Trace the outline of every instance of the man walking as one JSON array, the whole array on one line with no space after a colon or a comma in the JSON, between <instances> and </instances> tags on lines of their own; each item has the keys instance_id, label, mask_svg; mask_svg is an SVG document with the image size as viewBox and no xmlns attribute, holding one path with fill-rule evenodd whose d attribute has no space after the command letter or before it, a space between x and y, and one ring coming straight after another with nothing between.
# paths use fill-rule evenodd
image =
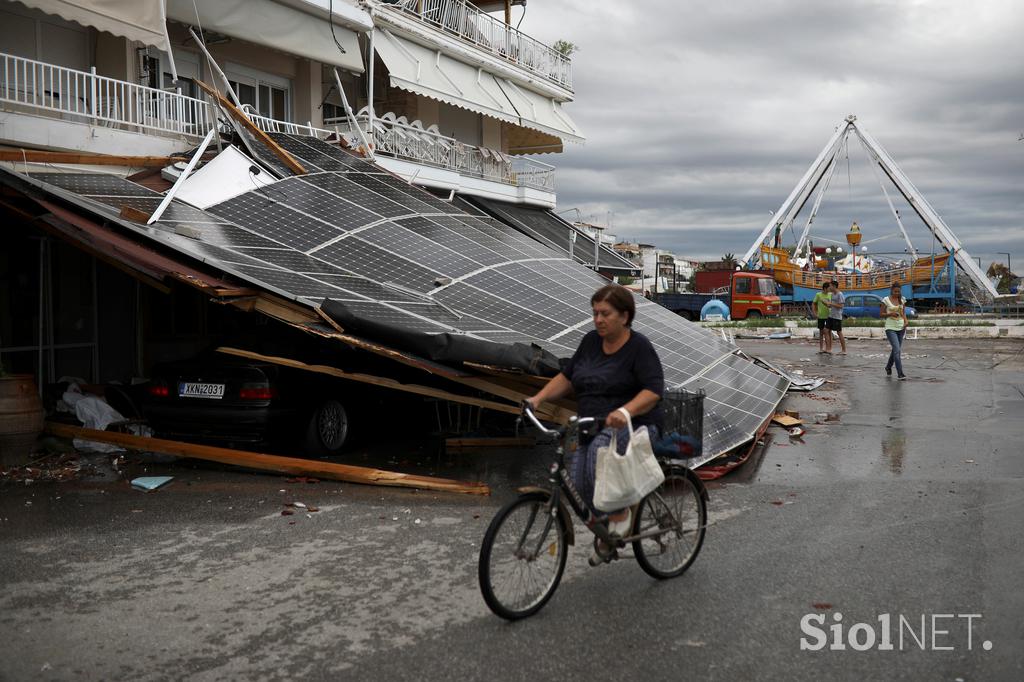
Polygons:
<instances>
[{"instance_id":1,"label":"man walking","mask_svg":"<svg viewBox=\"0 0 1024 682\"><path fill-rule=\"evenodd\" d=\"M831 333L827 327L829 314L830 310L829 305L831 298L829 281L822 284L822 290L816 294L812 302L816 310L817 322L819 333L819 353L831 353L832 342Z\"/></svg>"},{"instance_id":2,"label":"man walking","mask_svg":"<svg viewBox=\"0 0 1024 682\"><path fill-rule=\"evenodd\" d=\"M846 343L842 327L843 325L843 310L845 303L845 298L839 288L839 282L834 279L831 283L831 299L829 303L830 310L827 323L830 343L831 343L831 333L835 332L839 339L841 347L840 354L846 355L847 351Z\"/></svg>"}]
</instances>

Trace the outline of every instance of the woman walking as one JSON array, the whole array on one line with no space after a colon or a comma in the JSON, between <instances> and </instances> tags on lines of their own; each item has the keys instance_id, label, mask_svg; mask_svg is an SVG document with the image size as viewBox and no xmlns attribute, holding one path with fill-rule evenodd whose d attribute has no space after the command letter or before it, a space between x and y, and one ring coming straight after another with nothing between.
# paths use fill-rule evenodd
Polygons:
<instances>
[{"instance_id":1,"label":"woman walking","mask_svg":"<svg viewBox=\"0 0 1024 682\"><path fill-rule=\"evenodd\" d=\"M901 359L901 350L907 325L907 321L905 309L905 302L902 297L901 287L897 284L892 284L889 297L883 298L880 307L880 316L885 322L885 333L891 347L891 351L885 369L887 376L891 376L893 365L896 367L898 379L903 381L907 378L904 372Z\"/></svg>"}]
</instances>

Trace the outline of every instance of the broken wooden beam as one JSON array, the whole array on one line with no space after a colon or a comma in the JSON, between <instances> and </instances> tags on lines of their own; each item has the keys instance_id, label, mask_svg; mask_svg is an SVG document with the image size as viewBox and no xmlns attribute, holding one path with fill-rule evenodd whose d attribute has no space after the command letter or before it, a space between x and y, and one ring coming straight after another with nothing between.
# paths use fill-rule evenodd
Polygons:
<instances>
[{"instance_id":1,"label":"broken wooden beam","mask_svg":"<svg viewBox=\"0 0 1024 682\"><path fill-rule=\"evenodd\" d=\"M53 422L46 422L45 431L51 435L116 445L129 449L156 452L283 474L298 475L355 483L482 495L490 495L489 485L479 482L464 482L448 479L408 474L358 466L250 452L197 444L91 429Z\"/></svg>"},{"instance_id":2,"label":"broken wooden beam","mask_svg":"<svg viewBox=\"0 0 1024 682\"><path fill-rule=\"evenodd\" d=\"M307 174L306 170L297 159L279 145L265 132L254 124L240 109L209 85L198 79L192 81L199 87L233 118L239 122L248 132L265 145L282 161L287 168L297 174Z\"/></svg>"},{"instance_id":3,"label":"broken wooden beam","mask_svg":"<svg viewBox=\"0 0 1024 682\"><path fill-rule=\"evenodd\" d=\"M72 164L91 165L109 165L124 166L134 168L163 168L181 160L180 158L161 156L133 156L115 155L75 152L62 152L15 149L0 150L0 161L34 163Z\"/></svg>"},{"instance_id":4,"label":"broken wooden beam","mask_svg":"<svg viewBox=\"0 0 1024 682\"><path fill-rule=\"evenodd\" d=\"M518 415L520 411L517 406L454 393L431 387L415 384L406 384L386 377L350 372L326 365L312 365L287 358L265 355L241 349L226 347L217 347L218 352L246 358L329 375L334 377L435 398Z\"/></svg>"}]
</instances>

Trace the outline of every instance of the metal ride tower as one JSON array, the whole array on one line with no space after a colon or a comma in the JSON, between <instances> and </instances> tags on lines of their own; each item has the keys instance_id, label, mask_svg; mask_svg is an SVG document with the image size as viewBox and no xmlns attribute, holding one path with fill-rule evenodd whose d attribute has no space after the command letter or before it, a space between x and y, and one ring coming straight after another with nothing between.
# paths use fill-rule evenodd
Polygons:
<instances>
[{"instance_id":1,"label":"metal ride tower","mask_svg":"<svg viewBox=\"0 0 1024 682\"><path fill-rule=\"evenodd\" d=\"M849 137L855 135L866 151L876 172L880 169L892 182L943 247L952 254L958 267L970 277L974 284L994 298L1000 296L957 237L899 167L888 153L857 121L856 116L850 115L843 121L821 152L745 254L742 261L747 267L753 267L760 258L760 245L777 231L788 230L811 196L821 187L796 247L802 248L808 237L813 220ZM898 212L893 205L880 175L879 183L911 254L916 257L916 251L907 234Z\"/></svg>"}]
</instances>

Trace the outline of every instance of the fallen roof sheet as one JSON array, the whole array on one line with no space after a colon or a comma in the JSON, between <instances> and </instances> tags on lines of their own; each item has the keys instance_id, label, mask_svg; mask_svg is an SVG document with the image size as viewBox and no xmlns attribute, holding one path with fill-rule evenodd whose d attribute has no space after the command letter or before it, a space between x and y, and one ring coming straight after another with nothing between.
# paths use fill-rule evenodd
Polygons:
<instances>
[{"instance_id":1,"label":"fallen roof sheet","mask_svg":"<svg viewBox=\"0 0 1024 682\"><path fill-rule=\"evenodd\" d=\"M607 280L494 218L467 213L349 153L314 138L273 133L274 140L301 161L309 174L289 177L202 210L173 199L160 221L150 226L127 220L120 210L125 206L151 214L163 196L129 181L107 175L76 173L33 173L29 177L4 168L3 175L45 192L245 281L315 309L327 298L363 324L419 336L453 338L464 341L535 345L556 358L568 358L591 326L590 295ZM639 296L635 328L649 337L660 353L668 385L705 390L704 453L698 465L747 441L773 413L790 381L735 354L735 349L708 331Z\"/></svg>"}]
</instances>

